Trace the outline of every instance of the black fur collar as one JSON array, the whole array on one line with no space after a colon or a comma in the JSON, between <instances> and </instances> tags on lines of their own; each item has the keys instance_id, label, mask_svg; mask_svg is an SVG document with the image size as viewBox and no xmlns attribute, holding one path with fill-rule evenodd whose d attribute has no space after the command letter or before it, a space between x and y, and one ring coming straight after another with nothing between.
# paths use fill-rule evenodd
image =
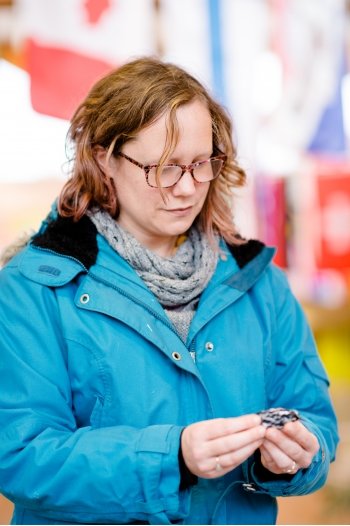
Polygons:
<instances>
[{"instance_id":1,"label":"black fur collar","mask_svg":"<svg viewBox=\"0 0 350 526\"><path fill-rule=\"evenodd\" d=\"M240 245L229 245L229 248L239 267L242 268L248 263L252 260L262 251L265 246L265 244L258 240L251 239Z\"/></svg>"},{"instance_id":2,"label":"black fur collar","mask_svg":"<svg viewBox=\"0 0 350 526\"><path fill-rule=\"evenodd\" d=\"M59 216L54 220L49 222L47 227L43 233L35 236L32 241L33 245L39 247L52 250L60 254L72 257L78 260L88 269L96 262L98 249L97 246L97 230L95 226L89 218L85 216L80 220L76 222L71 218L64 218Z\"/></svg>"},{"instance_id":3,"label":"black fur collar","mask_svg":"<svg viewBox=\"0 0 350 526\"><path fill-rule=\"evenodd\" d=\"M52 250L60 254L72 257L78 260L88 269L96 262L98 249L97 244L97 229L90 219L86 216L76 222L69 218L65 218L58 216L55 220L51 221L44 232L35 236L32 241L33 245L39 247ZM240 245L232 245L228 247L236 260L239 267L242 268L259 254L265 246L262 242L255 240L250 240L245 243Z\"/></svg>"}]
</instances>

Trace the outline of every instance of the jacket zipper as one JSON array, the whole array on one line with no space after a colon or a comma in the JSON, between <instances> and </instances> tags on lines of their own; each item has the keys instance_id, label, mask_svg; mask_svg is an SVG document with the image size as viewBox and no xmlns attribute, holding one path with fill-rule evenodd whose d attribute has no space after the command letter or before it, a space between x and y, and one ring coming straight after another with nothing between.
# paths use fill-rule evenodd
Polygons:
<instances>
[{"instance_id":1,"label":"jacket zipper","mask_svg":"<svg viewBox=\"0 0 350 526\"><path fill-rule=\"evenodd\" d=\"M196 359L195 342L195 338L193 338L193 339L190 346L189 351L190 354L194 363L196 363Z\"/></svg>"},{"instance_id":2,"label":"jacket zipper","mask_svg":"<svg viewBox=\"0 0 350 526\"><path fill-rule=\"evenodd\" d=\"M51 249L45 248L40 247L35 245L31 245L34 249L42 252L49 253L62 258L68 259L75 262L79 264L86 273L89 274L89 272L87 268L77 259L72 256L61 254Z\"/></svg>"}]
</instances>

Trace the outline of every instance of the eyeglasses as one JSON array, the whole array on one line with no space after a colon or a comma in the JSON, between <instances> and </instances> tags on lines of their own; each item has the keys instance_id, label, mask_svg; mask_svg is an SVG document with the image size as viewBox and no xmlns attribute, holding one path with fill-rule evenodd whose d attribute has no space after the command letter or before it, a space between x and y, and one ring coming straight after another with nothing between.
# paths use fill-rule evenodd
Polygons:
<instances>
[{"instance_id":1,"label":"eyeglasses","mask_svg":"<svg viewBox=\"0 0 350 526\"><path fill-rule=\"evenodd\" d=\"M227 158L224 154L218 155L209 159L192 163L188 165L173 164L168 164L160 167L158 164L143 165L125 154L121 152L117 152L118 155L124 158L133 164L144 170L148 185L155 188L168 188L176 185L183 175L188 171L196 182L201 183L209 182L219 176L219 175L223 168ZM158 171L158 180L157 177L157 169Z\"/></svg>"}]
</instances>

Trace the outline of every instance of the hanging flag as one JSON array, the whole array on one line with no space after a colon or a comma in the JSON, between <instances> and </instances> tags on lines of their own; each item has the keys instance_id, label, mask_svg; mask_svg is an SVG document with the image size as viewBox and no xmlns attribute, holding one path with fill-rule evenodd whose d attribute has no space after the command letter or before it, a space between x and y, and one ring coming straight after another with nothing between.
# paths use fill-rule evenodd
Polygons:
<instances>
[{"instance_id":1,"label":"hanging flag","mask_svg":"<svg viewBox=\"0 0 350 526\"><path fill-rule=\"evenodd\" d=\"M319 159L314 161L318 172L316 172L316 179L318 202L318 211L320 218L320 237L316 252L316 260L318 268L335 268L339 269L350 268L350 163L345 160L343 161L331 159Z\"/></svg>"},{"instance_id":2,"label":"hanging flag","mask_svg":"<svg viewBox=\"0 0 350 526\"><path fill-rule=\"evenodd\" d=\"M51 2L44 0L18 0L18 14L25 44L25 63L31 79L31 97L33 108L38 112L69 120L75 109L95 81L110 70L130 59L145 55L154 54L153 0L62 0Z\"/></svg>"},{"instance_id":3,"label":"hanging flag","mask_svg":"<svg viewBox=\"0 0 350 526\"><path fill-rule=\"evenodd\" d=\"M342 96L342 82L347 70L345 56L339 68L338 77L334 87L334 93L322 114L314 135L307 150L314 153L329 154L344 154L347 150L347 144L344 119L344 112Z\"/></svg>"},{"instance_id":4,"label":"hanging flag","mask_svg":"<svg viewBox=\"0 0 350 526\"><path fill-rule=\"evenodd\" d=\"M289 205L287 197L287 182L286 178L280 177L271 177L260 174L257 178L255 188L258 219L258 231L259 239L261 239L268 245L276 247L277 251L273 261L282 268L287 268L289 265L288 257L290 225L289 218Z\"/></svg>"},{"instance_id":5,"label":"hanging flag","mask_svg":"<svg viewBox=\"0 0 350 526\"><path fill-rule=\"evenodd\" d=\"M324 0L321 10L319 0L297 1L289 2L286 9L283 0L270 1L271 9L270 19L284 29L284 38L275 38L271 43L271 51L281 58L283 66L283 89L279 103L271 114L266 116L259 129L259 148L258 163L261 168L272 170L275 165L278 173L290 174L299 168L302 155L308 150L339 151L342 147L342 137L338 135L336 144L325 144L332 141L331 133L321 139L319 133L331 124L333 128L339 124L339 103L335 100L335 106L320 125L324 110L332 104L339 80L340 64L342 60L346 25L345 4L342 0Z\"/></svg>"}]
</instances>

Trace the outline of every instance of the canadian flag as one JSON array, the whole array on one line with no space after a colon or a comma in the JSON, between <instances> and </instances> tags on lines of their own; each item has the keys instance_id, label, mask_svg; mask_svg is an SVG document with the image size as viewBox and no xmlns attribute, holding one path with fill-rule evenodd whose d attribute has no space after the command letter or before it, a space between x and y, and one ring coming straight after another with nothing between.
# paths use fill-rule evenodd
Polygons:
<instances>
[{"instance_id":1,"label":"canadian flag","mask_svg":"<svg viewBox=\"0 0 350 526\"><path fill-rule=\"evenodd\" d=\"M70 119L77 106L86 95L92 84L110 70L128 60L144 55L155 54L156 41L154 28L153 1L149 0L18 0L18 14L25 47L25 66L31 78L31 97L33 108L38 112L64 119Z\"/></svg>"}]
</instances>

